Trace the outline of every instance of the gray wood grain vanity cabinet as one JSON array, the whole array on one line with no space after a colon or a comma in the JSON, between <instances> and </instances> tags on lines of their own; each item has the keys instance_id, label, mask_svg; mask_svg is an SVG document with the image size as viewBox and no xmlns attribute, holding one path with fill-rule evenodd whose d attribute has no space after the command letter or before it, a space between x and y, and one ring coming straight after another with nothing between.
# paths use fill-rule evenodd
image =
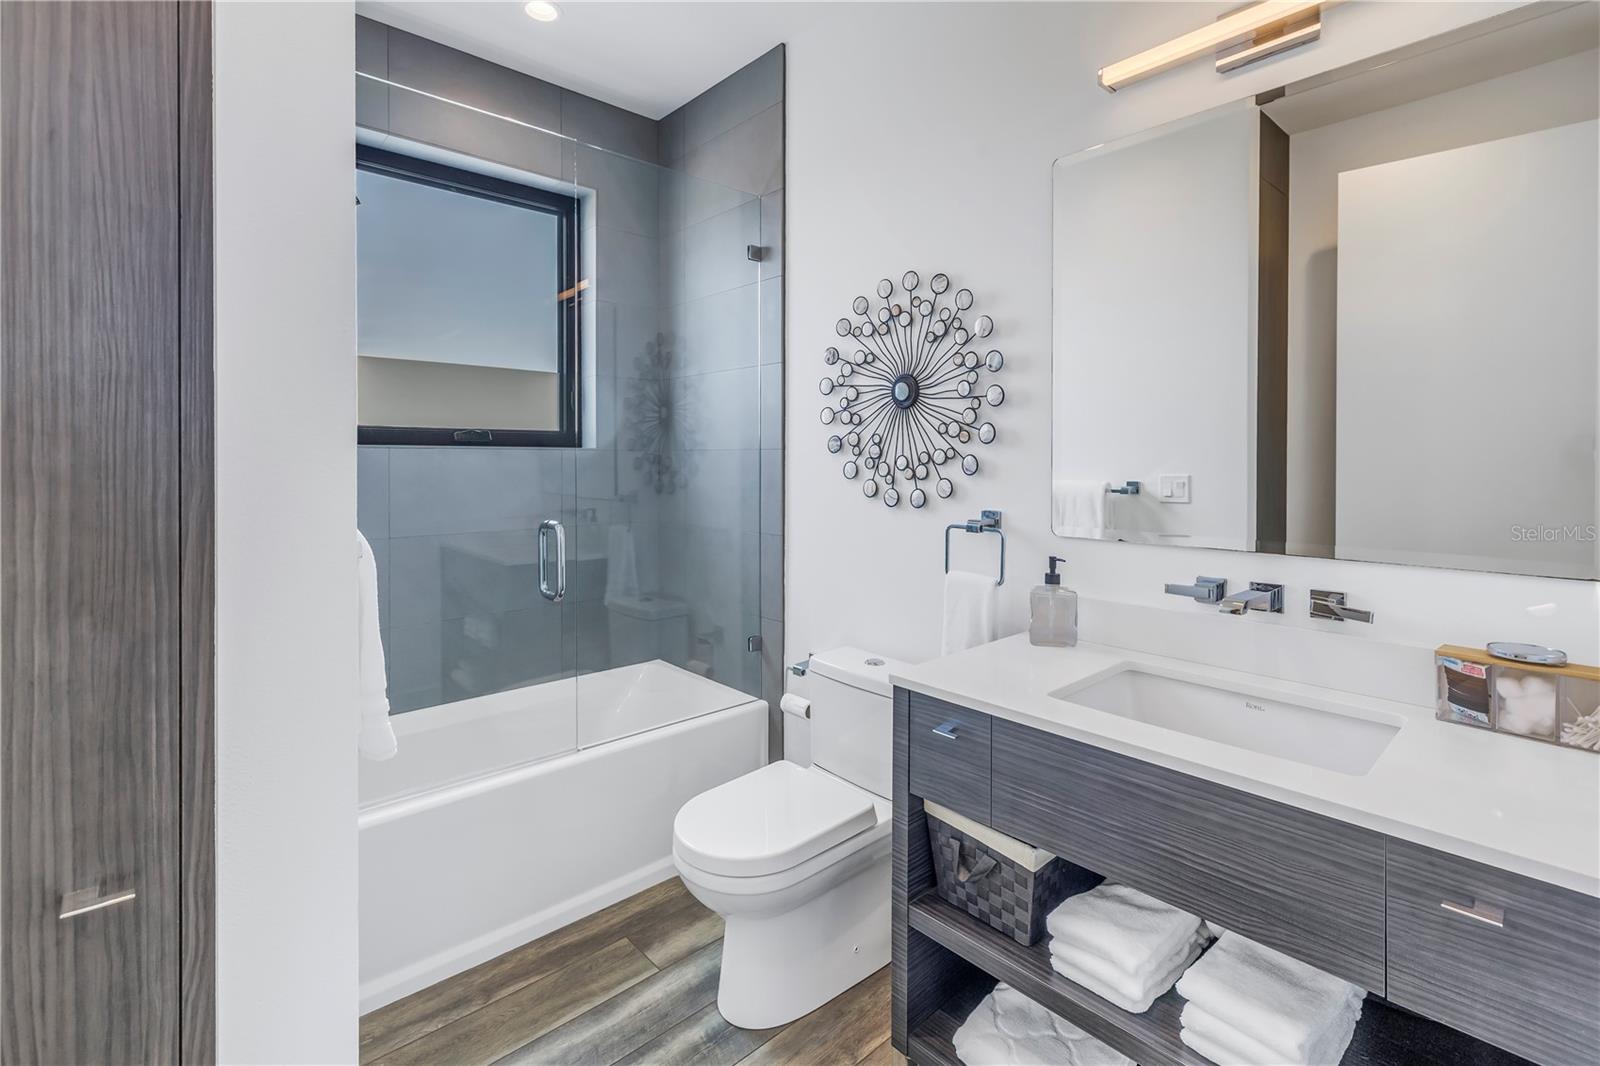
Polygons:
<instances>
[{"instance_id":1,"label":"gray wood grain vanity cabinet","mask_svg":"<svg viewBox=\"0 0 1600 1066\"><path fill-rule=\"evenodd\" d=\"M1388 855L1388 998L1393 1002L1541 1062L1562 1063L1600 1063L1600 901L1558 887L1392 838Z\"/></svg>"},{"instance_id":2,"label":"gray wood grain vanity cabinet","mask_svg":"<svg viewBox=\"0 0 1600 1066\"><path fill-rule=\"evenodd\" d=\"M993 723L993 791L991 824L998 830L1044 847L1074 862L1290 954L1379 994L1384 993L1384 836L1064 738L1002 720Z\"/></svg>"},{"instance_id":3,"label":"gray wood grain vanity cabinet","mask_svg":"<svg viewBox=\"0 0 1600 1066\"><path fill-rule=\"evenodd\" d=\"M896 1046L919 1062L946 1062L943 1032L954 1010L997 978L1007 981L1147 1066L1188 1066L1201 1061L1176 1041L1175 1020L1182 1003L1172 991L1143 1016L1126 1015L1049 971L1047 946L1021 947L933 895L922 800L935 801L1110 879L1121 881L1351 981L1388 1001L1370 1000L1345 1064L1506 1063L1518 1055L1549 1066L1600 1063L1600 900L920 694L896 690L894 952Z\"/></svg>"}]
</instances>

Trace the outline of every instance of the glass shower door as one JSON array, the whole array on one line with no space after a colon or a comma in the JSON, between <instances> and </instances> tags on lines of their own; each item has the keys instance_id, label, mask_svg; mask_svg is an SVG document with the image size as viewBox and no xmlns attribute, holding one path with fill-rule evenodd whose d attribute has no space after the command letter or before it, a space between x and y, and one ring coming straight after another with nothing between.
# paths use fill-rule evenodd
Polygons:
<instances>
[{"instance_id":1,"label":"glass shower door","mask_svg":"<svg viewBox=\"0 0 1600 1066\"><path fill-rule=\"evenodd\" d=\"M392 199L369 172L358 175L362 523L379 561L394 711L421 714L407 729L438 731L426 747L452 766L477 759L477 773L543 758L727 706L761 693L761 571L781 566L776 550L763 551L762 450L780 447L781 366L762 361L761 199L380 79L362 77L359 97L385 96L358 137L365 148L421 164L412 197L450 203L459 213L447 221L386 235L379 224ZM533 230L516 230L521 202L570 204L570 227L554 250ZM530 324L541 324L571 346L546 354ZM414 138L430 129L456 148Z\"/></svg>"},{"instance_id":2,"label":"glass shower door","mask_svg":"<svg viewBox=\"0 0 1600 1066\"><path fill-rule=\"evenodd\" d=\"M576 640L579 748L586 747L735 704L760 691L762 365L760 342L760 198L581 144L576 149L576 181L591 205L584 228L591 283L581 295L582 322L593 341L593 436L575 456L574 576L569 620Z\"/></svg>"},{"instance_id":3,"label":"glass shower door","mask_svg":"<svg viewBox=\"0 0 1600 1066\"><path fill-rule=\"evenodd\" d=\"M387 106L371 112L394 128L436 130L453 145L472 144L472 155L375 125L358 131L358 370L360 403L359 522L379 562L381 621L400 756L392 763L363 770L363 784L386 775L407 786L437 785L575 751L577 646L571 608L586 577L573 542L582 364L578 317L584 258L582 207L571 140L386 82L359 78L358 94L384 93Z\"/></svg>"}]
</instances>

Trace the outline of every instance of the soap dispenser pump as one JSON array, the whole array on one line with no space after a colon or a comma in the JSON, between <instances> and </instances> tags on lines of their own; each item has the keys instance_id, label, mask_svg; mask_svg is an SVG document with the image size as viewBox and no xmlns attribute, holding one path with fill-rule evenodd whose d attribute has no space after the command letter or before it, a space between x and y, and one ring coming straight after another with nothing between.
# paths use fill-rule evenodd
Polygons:
<instances>
[{"instance_id":1,"label":"soap dispenser pump","mask_svg":"<svg viewBox=\"0 0 1600 1066\"><path fill-rule=\"evenodd\" d=\"M1030 595L1031 621L1029 631L1030 642L1037 646L1070 647L1078 642L1078 594L1062 585L1057 566L1065 560L1050 555L1048 572L1044 576L1044 583L1034 588Z\"/></svg>"}]
</instances>

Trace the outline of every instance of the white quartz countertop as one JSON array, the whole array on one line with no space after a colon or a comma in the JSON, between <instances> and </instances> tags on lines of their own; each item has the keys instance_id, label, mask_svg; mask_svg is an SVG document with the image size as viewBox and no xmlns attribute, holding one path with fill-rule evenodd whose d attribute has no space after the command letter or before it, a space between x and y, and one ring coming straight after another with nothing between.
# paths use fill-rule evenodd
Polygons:
<instances>
[{"instance_id":1,"label":"white quartz countertop","mask_svg":"<svg viewBox=\"0 0 1600 1066\"><path fill-rule=\"evenodd\" d=\"M1023 634L892 673L896 685L1019 723L1593 896L1600 896L1600 755L1435 720L1432 706L1417 706L1113 647L1082 644L1074 648L1035 647ZM1342 704L1359 715L1401 720L1400 729L1367 773L1358 776L1311 766L1108 713L1053 697L1049 693L1132 664L1151 666L1209 684L1295 700Z\"/></svg>"}]
</instances>

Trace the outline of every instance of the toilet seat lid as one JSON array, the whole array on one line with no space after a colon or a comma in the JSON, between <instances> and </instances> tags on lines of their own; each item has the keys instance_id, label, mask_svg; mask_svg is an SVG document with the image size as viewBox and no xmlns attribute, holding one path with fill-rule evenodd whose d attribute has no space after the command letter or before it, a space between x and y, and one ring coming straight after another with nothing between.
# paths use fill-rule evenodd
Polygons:
<instances>
[{"instance_id":1,"label":"toilet seat lid","mask_svg":"<svg viewBox=\"0 0 1600 1066\"><path fill-rule=\"evenodd\" d=\"M759 876L789 869L875 825L878 817L868 794L818 769L780 760L695 796L680 809L674 823L674 839L681 858L703 871L730 876Z\"/></svg>"}]
</instances>

